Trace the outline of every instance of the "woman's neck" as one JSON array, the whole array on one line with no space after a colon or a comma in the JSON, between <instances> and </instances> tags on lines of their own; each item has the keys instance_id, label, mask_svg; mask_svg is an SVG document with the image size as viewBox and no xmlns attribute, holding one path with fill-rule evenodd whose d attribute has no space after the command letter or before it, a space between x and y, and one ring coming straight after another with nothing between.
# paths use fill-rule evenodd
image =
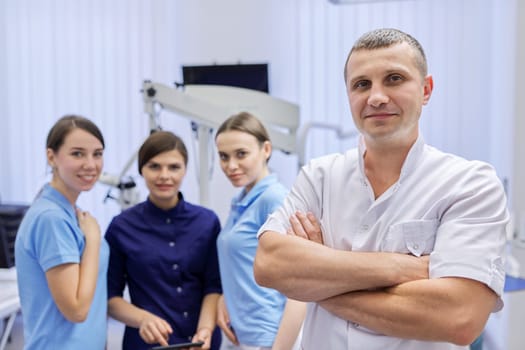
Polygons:
<instances>
[{"instance_id":1,"label":"woman's neck","mask_svg":"<svg viewBox=\"0 0 525 350\"><path fill-rule=\"evenodd\" d=\"M68 190L66 186L62 182L57 180L58 179L53 178L49 183L51 187L52 187L64 196L73 207L77 206L76 205L76 202L78 198L80 193L75 191Z\"/></svg>"}]
</instances>

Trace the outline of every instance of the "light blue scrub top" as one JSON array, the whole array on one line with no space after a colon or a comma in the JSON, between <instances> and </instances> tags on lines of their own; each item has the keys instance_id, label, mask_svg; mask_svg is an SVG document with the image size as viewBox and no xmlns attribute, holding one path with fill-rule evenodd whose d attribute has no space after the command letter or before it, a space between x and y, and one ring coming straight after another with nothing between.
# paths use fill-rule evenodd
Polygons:
<instances>
[{"instance_id":1,"label":"light blue scrub top","mask_svg":"<svg viewBox=\"0 0 525 350\"><path fill-rule=\"evenodd\" d=\"M107 329L107 282L106 277L109 253L108 245L104 239L101 240L99 270L95 294L86 321L79 323L69 322L58 309L48 287L45 272L51 268L66 263L79 263L85 246L84 236L78 225L74 208L62 194L47 184L26 213L19 228L15 243L15 259L24 327L24 349L29 350L51 349L72 350L105 350Z\"/></svg>"},{"instance_id":2,"label":"light blue scrub top","mask_svg":"<svg viewBox=\"0 0 525 350\"><path fill-rule=\"evenodd\" d=\"M258 242L257 232L270 214L281 205L288 191L283 185L278 182L276 175L272 174L262 179L246 194L244 190L232 200L230 213L226 223L219 235L217 242L219 259L219 265L224 296L233 329L240 343L244 345L267 347L271 347L278 330L283 311L286 301L286 297L275 290L259 286L255 281L253 271L254 260Z\"/></svg>"}]
</instances>

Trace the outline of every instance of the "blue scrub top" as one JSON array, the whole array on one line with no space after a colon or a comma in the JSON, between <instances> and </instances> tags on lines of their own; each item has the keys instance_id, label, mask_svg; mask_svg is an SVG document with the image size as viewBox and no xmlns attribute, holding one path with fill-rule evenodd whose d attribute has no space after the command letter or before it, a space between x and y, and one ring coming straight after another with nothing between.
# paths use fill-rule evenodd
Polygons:
<instances>
[{"instance_id":1,"label":"blue scrub top","mask_svg":"<svg viewBox=\"0 0 525 350\"><path fill-rule=\"evenodd\" d=\"M15 243L15 255L18 284L24 327L24 350L56 349L73 350L83 349L104 350L106 345L107 323L107 291L106 278L109 250L106 241L101 239L99 270L95 294L85 322L75 323L68 321L58 309L49 290L45 273L50 268L63 264L80 262L85 246L85 238L78 225L74 208L62 194L48 184L46 184L25 215L19 227Z\"/></svg>"},{"instance_id":2,"label":"blue scrub top","mask_svg":"<svg viewBox=\"0 0 525 350\"><path fill-rule=\"evenodd\" d=\"M263 347L271 347L279 327L282 314L287 298L276 290L259 286L255 281L253 267L258 242L257 233L269 215L281 205L288 191L278 180L276 174L271 174L259 181L247 194L244 190L232 200L230 214L217 242L219 254L220 268L225 300L232 326L240 343L244 345Z\"/></svg>"},{"instance_id":3,"label":"blue scrub top","mask_svg":"<svg viewBox=\"0 0 525 350\"><path fill-rule=\"evenodd\" d=\"M208 209L185 202L180 192L179 202L173 209L165 210L156 207L149 199L126 210L112 220L106 233L106 239L110 246L110 260L108 274L108 298L123 295L124 287L128 286L131 303L164 319L172 326L173 332L169 340L170 344L190 341L196 331L203 297L211 293L222 293L216 246L216 240L220 230L220 222L215 213ZM145 344L136 328L126 327L123 343L123 349L150 349L151 345ZM217 327L212 340L212 349L218 349L220 345L220 332Z\"/></svg>"}]
</instances>

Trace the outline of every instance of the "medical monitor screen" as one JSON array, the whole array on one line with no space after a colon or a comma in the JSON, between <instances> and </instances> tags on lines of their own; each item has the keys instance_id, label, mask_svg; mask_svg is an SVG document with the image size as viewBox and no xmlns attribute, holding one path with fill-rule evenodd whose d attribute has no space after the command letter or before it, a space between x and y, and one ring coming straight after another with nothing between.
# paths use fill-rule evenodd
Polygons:
<instances>
[{"instance_id":1,"label":"medical monitor screen","mask_svg":"<svg viewBox=\"0 0 525 350\"><path fill-rule=\"evenodd\" d=\"M268 64L237 64L235 65L215 65L185 66L182 67L184 84L199 84L220 85L233 86L256 90L267 93L269 92L268 73Z\"/></svg>"}]
</instances>

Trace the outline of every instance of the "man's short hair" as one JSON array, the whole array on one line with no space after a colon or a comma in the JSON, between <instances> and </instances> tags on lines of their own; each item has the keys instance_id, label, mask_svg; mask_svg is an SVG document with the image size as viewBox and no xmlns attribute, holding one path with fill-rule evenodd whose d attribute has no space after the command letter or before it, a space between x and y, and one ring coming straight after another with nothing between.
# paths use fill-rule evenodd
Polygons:
<instances>
[{"instance_id":1,"label":"man's short hair","mask_svg":"<svg viewBox=\"0 0 525 350\"><path fill-rule=\"evenodd\" d=\"M414 49L416 64L423 78L426 77L428 68L427 67L427 62L425 53L420 43L412 36L400 30L392 28L382 28L380 29L372 30L362 35L354 44L347 57L344 68L344 78L346 82L347 66L350 57L353 52L360 50L371 50L389 47L395 44L406 43Z\"/></svg>"}]
</instances>

